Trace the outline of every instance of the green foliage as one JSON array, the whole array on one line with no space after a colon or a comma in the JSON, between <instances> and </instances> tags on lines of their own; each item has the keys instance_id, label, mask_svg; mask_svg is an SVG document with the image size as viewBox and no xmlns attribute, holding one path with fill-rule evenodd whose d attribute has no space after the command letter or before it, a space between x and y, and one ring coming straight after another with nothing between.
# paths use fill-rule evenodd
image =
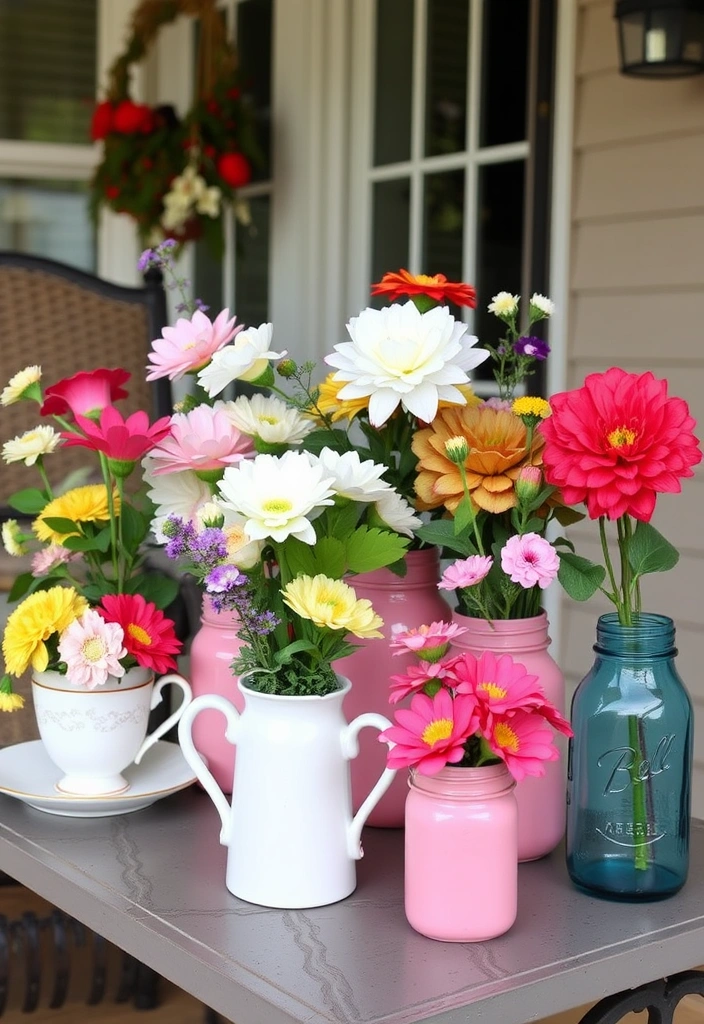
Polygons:
<instances>
[{"instance_id":1,"label":"green foliage","mask_svg":"<svg viewBox=\"0 0 704 1024\"><path fill-rule=\"evenodd\" d=\"M634 579L639 576L651 573L667 571L675 567L679 559L679 554L673 545L649 523L639 521L628 544L628 559L633 572Z\"/></svg>"},{"instance_id":2,"label":"green foliage","mask_svg":"<svg viewBox=\"0 0 704 1024\"><path fill-rule=\"evenodd\" d=\"M14 493L9 497L8 502L10 507L26 515L37 515L43 510L48 500L44 492L36 488L28 488Z\"/></svg>"},{"instance_id":3,"label":"green foliage","mask_svg":"<svg viewBox=\"0 0 704 1024\"><path fill-rule=\"evenodd\" d=\"M558 579L568 596L577 601L586 601L600 588L604 581L606 572L603 566L598 565L583 557L568 551L558 551L560 562L560 567L558 573Z\"/></svg>"},{"instance_id":4,"label":"green foliage","mask_svg":"<svg viewBox=\"0 0 704 1024\"><path fill-rule=\"evenodd\" d=\"M468 538L455 535L453 520L449 519L439 519L423 525L416 532L417 537L429 544L434 545L465 557L476 552L475 547Z\"/></svg>"},{"instance_id":5,"label":"green foliage","mask_svg":"<svg viewBox=\"0 0 704 1024\"><path fill-rule=\"evenodd\" d=\"M147 574L138 574L125 581L124 592L130 594L141 594L149 602L153 602L159 609L164 610L173 602L178 594L179 587L178 580L154 572Z\"/></svg>"},{"instance_id":6,"label":"green foliage","mask_svg":"<svg viewBox=\"0 0 704 1024\"><path fill-rule=\"evenodd\" d=\"M346 560L349 571L355 573L369 572L389 565L401 559L409 544L409 540L390 532L364 526L359 526L348 538L346 544Z\"/></svg>"}]
</instances>

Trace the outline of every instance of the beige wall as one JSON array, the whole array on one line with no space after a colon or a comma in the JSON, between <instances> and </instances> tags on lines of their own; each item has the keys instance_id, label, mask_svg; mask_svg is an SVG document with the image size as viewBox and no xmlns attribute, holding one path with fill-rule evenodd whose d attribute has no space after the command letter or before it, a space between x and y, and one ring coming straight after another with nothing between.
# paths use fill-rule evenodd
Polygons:
<instances>
[{"instance_id":1,"label":"beige wall","mask_svg":"<svg viewBox=\"0 0 704 1024\"><path fill-rule=\"evenodd\" d=\"M581 0L577 44L569 327L568 386L578 386L586 374L616 364L636 373L648 369L671 381L671 392L687 399L704 437L704 76L674 81L630 79L619 74L612 0ZM644 581L645 608L671 614L677 623L680 671L694 699L697 718L695 812L704 814L704 470L685 483L682 495L661 498L654 522L679 548L682 557L675 571ZM595 617L608 603L595 599L584 606L564 601L560 657L574 686L591 663ZM582 554L598 556L592 530L579 526L570 533Z\"/></svg>"}]
</instances>

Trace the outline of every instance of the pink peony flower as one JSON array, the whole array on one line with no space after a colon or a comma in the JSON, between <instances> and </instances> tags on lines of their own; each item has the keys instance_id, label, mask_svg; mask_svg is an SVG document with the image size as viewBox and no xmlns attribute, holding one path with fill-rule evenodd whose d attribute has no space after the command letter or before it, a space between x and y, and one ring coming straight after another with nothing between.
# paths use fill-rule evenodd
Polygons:
<instances>
[{"instance_id":1,"label":"pink peony flower","mask_svg":"<svg viewBox=\"0 0 704 1024\"><path fill-rule=\"evenodd\" d=\"M515 661L508 653L497 657L492 651L485 651L478 657L467 651L455 659L451 671L452 681L447 684L454 686L457 693L473 695L478 702L483 729L492 723L492 715L501 715L526 707L533 708L546 702L538 681L538 676L528 674L524 665Z\"/></svg>"},{"instance_id":2,"label":"pink peony flower","mask_svg":"<svg viewBox=\"0 0 704 1024\"><path fill-rule=\"evenodd\" d=\"M410 709L399 709L394 714L395 724L379 735L379 740L392 742L396 745L388 751L387 761L390 768L400 768L415 766L420 774L434 775L447 765L460 761L464 755L464 743L478 728L477 704L473 697L463 695L453 698L447 689L441 688L433 698L418 693L413 697Z\"/></svg>"},{"instance_id":3,"label":"pink peony flower","mask_svg":"<svg viewBox=\"0 0 704 1024\"><path fill-rule=\"evenodd\" d=\"M542 589L546 588L557 575L559 568L559 556L549 541L535 533L528 533L521 536L515 535L509 538L501 552L501 565L504 572L516 583L527 589L537 585Z\"/></svg>"},{"instance_id":4,"label":"pink peony flower","mask_svg":"<svg viewBox=\"0 0 704 1024\"><path fill-rule=\"evenodd\" d=\"M196 310L190 320L180 317L174 326L164 327L161 338L152 341L152 350L148 357L151 364L146 380L151 381L168 376L171 381L179 379L189 372L195 371L205 366L214 354L231 341L244 325L234 327L236 316L229 320L229 309L222 310L213 322L200 310Z\"/></svg>"},{"instance_id":5,"label":"pink peony flower","mask_svg":"<svg viewBox=\"0 0 704 1024\"><path fill-rule=\"evenodd\" d=\"M559 759L559 752L553 742L553 735L540 715L522 709L509 716L494 718L490 730L484 734L489 745L496 755L504 760L508 769L518 782L527 776L540 776L544 774L544 762Z\"/></svg>"},{"instance_id":6,"label":"pink peony flower","mask_svg":"<svg viewBox=\"0 0 704 1024\"><path fill-rule=\"evenodd\" d=\"M147 414L140 410L126 418L113 406L107 406L102 412L98 423L77 414L76 421L84 435L62 432L66 447L79 446L103 453L110 459L126 462L133 462L139 459L167 435L170 429L170 417L164 417L150 425Z\"/></svg>"},{"instance_id":7,"label":"pink peony flower","mask_svg":"<svg viewBox=\"0 0 704 1024\"><path fill-rule=\"evenodd\" d=\"M492 556L484 556L474 555L462 560L458 560L446 569L437 585L439 589L450 590L471 587L482 581L490 571L493 561Z\"/></svg>"},{"instance_id":8,"label":"pink peony flower","mask_svg":"<svg viewBox=\"0 0 704 1024\"><path fill-rule=\"evenodd\" d=\"M390 642L390 646L396 656L412 651L423 661L438 661L446 653L453 638L465 632L466 628L450 622L437 621L429 625L422 625L418 628L394 633Z\"/></svg>"},{"instance_id":9,"label":"pink peony flower","mask_svg":"<svg viewBox=\"0 0 704 1024\"><path fill-rule=\"evenodd\" d=\"M120 624L106 622L98 612L89 608L81 617L75 620L64 630L58 645L59 654L67 666L67 674L76 686L92 690L97 686L104 685L110 675L117 677L124 675L125 670L118 661L127 655L127 651L123 645L124 633Z\"/></svg>"},{"instance_id":10,"label":"pink peony flower","mask_svg":"<svg viewBox=\"0 0 704 1024\"><path fill-rule=\"evenodd\" d=\"M253 439L243 434L233 425L221 406L212 407L201 405L187 414L176 414L171 417L171 433L150 451L153 476L189 470L212 475L214 479L226 466L234 464L254 454Z\"/></svg>"},{"instance_id":11,"label":"pink peony flower","mask_svg":"<svg viewBox=\"0 0 704 1024\"><path fill-rule=\"evenodd\" d=\"M405 674L398 674L390 676L391 690L388 703L396 704L409 695L424 689L427 683L434 683L438 684L448 679L453 679L448 685L454 685L452 670L458 657L432 663L422 661L418 665L410 666Z\"/></svg>"},{"instance_id":12,"label":"pink peony flower","mask_svg":"<svg viewBox=\"0 0 704 1024\"><path fill-rule=\"evenodd\" d=\"M88 416L92 419L97 418L102 410L117 400L127 397L127 393L122 386L131 376L129 372L123 369L111 369L101 368L90 372L80 372L69 378L64 379L46 389L43 404L40 411L42 415L64 415L69 412L78 415Z\"/></svg>"},{"instance_id":13,"label":"pink peony flower","mask_svg":"<svg viewBox=\"0 0 704 1024\"><path fill-rule=\"evenodd\" d=\"M31 572L34 577L42 577L61 564L65 564L80 557L78 553L72 553L69 549L57 544L52 544L36 552L33 556L31 566Z\"/></svg>"}]
</instances>

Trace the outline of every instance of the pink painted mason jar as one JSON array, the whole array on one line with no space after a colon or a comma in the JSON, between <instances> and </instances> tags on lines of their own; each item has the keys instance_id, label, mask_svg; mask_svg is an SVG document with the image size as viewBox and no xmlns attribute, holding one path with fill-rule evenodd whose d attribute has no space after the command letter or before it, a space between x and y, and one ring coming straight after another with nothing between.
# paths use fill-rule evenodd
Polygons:
<instances>
[{"instance_id":1,"label":"pink painted mason jar","mask_svg":"<svg viewBox=\"0 0 704 1024\"><path fill-rule=\"evenodd\" d=\"M244 643L237 635L238 621L236 613L231 611L215 611L208 596L203 596L201 626L192 641L190 653L190 681L194 698L206 694L215 694L226 698L241 712L244 708L244 699L237 685L237 676L233 675L231 665ZM213 710L207 710L198 715L193 725L192 736L197 751L206 759L208 767L222 790L229 795L232 791L235 757L235 747L225 739L226 722L221 714Z\"/></svg>"},{"instance_id":2,"label":"pink painted mason jar","mask_svg":"<svg viewBox=\"0 0 704 1024\"><path fill-rule=\"evenodd\" d=\"M450 942L482 942L505 933L516 920L518 863L517 852L518 815L514 793L515 781L503 763L477 768L445 768L432 777L411 771L406 809L405 858L405 910L408 921L415 930L432 939Z\"/></svg>"},{"instance_id":3,"label":"pink painted mason jar","mask_svg":"<svg viewBox=\"0 0 704 1024\"><path fill-rule=\"evenodd\" d=\"M561 670L549 653L548 619L545 613L527 619L487 620L466 616L455 612L453 618L457 624L466 627L467 631L453 641L454 650L469 650L478 657L484 650L492 650L497 656L508 654L517 662L523 664L529 674L536 675L547 699L564 715L565 709L565 681ZM545 776L524 778L516 787L519 821L518 855L521 862L535 860L548 854L559 844L565 832L566 812L566 767L565 746L560 737L556 736L556 742L562 752L559 760L545 763Z\"/></svg>"},{"instance_id":4,"label":"pink painted mason jar","mask_svg":"<svg viewBox=\"0 0 704 1024\"><path fill-rule=\"evenodd\" d=\"M384 639L354 640L360 646L353 654L336 662L335 671L351 680L352 687L344 702L344 714L349 722L364 712L376 712L389 717L392 709L389 703L390 675L402 673L418 661L412 653L394 656L389 648L392 626L402 624L409 629L440 620L451 619L451 611L437 588L439 577L439 555L436 547L410 552L406 555L407 573L401 578L386 568L354 576L348 580L358 597L370 600L374 609L382 618ZM355 813L386 766L386 746L380 743L372 730L364 729L359 736L360 754L351 763L353 805ZM369 816L366 824L378 827L403 827L407 789L405 772L398 772L393 783ZM396 706L404 707L410 705L408 700Z\"/></svg>"}]
</instances>

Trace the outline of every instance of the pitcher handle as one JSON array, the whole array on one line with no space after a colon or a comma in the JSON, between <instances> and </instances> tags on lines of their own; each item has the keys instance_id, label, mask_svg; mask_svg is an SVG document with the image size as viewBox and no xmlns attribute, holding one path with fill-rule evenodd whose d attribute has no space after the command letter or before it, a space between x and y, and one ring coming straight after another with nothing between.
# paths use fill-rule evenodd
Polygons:
<instances>
[{"instance_id":1,"label":"pitcher handle","mask_svg":"<svg viewBox=\"0 0 704 1024\"><path fill-rule=\"evenodd\" d=\"M184 713L179 723L178 732L179 741L184 757L217 809L221 822L220 845L227 845L229 841L230 825L230 805L212 774L196 749L192 739L192 724L197 715L203 710L210 709L222 712L227 722L225 737L231 744L236 745L239 730L240 718L239 713L229 701L218 695L204 694L192 701Z\"/></svg>"},{"instance_id":2,"label":"pitcher handle","mask_svg":"<svg viewBox=\"0 0 704 1024\"><path fill-rule=\"evenodd\" d=\"M347 834L348 855L353 859L361 859L363 852L361 844L361 831L370 813L388 789L396 774L396 770L387 767L382 773L371 791L362 804L348 827ZM391 727L392 723L382 715L375 713L366 713L359 716L350 723L343 732L342 737L343 754L349 760L357 756L359 752L358 734L364 727L371 727L383 731ZM390 749L394 744L390 741L385 741Z\"/></svg>"},{"instance_id":3,"label":"pitcher handle","mask_svg":"<svg viewBox=\"0 0 704 1024\"><path fill-rule=\"evenodd\" d=\"M177 710L173 713L146 738L134 759L134 764L138 765L147 751L173 726L181 719L182 715L192 700L192 692L189 683L181 676L175 673L171 673L160 678L153 688L150 706L152 711L162 702L162 691L164 687L172 683L182 690L183 698Z\"/></svg>"}]
</instances>

